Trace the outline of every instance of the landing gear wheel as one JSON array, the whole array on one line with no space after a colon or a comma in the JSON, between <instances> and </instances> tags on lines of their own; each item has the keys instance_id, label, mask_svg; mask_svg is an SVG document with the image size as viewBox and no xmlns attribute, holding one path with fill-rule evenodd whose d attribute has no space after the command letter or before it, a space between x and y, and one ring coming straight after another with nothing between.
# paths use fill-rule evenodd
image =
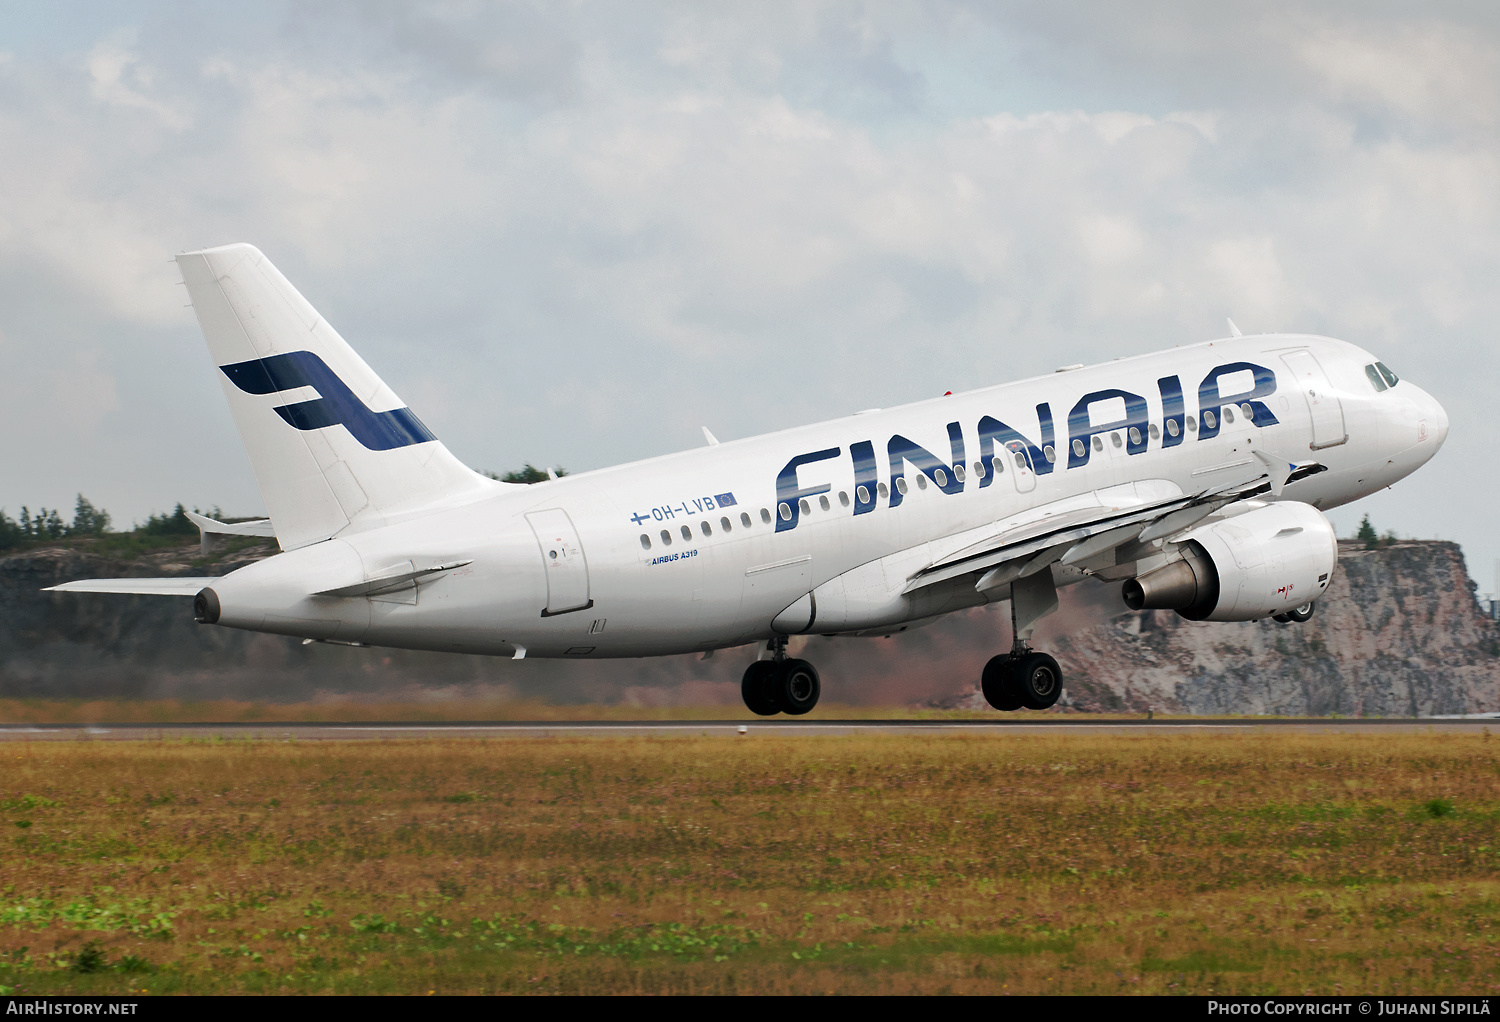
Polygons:
<instances>
[{"instance_id":1,"label":"landing gear wheel","mask_svg":"<svg viewBox=\"0 0 1500 1022\"><path fill-rule=\"evenodd\" d=\"M1304 623L1309 620L1314 616L1316 608L1315 603L1310 601L1292 610L1287 612L1287 618L1290 622L1299 623Z\"/></svg>"},{"instance_id":2,"label":"landing gear wheel","mask_svg":"<svg viewBox=\"0 0 1500 1022\"><path fill-rule=\"evenodd\" d=\"M790 659L783 662L772 683L781 709L791 715L803 715L812 710L818 702L821 690L819 675L811 663L798 659Z\"/></svg>"},{"instance_id":3,"label":"landing gear wheel","mask_svg":"<svg viewBox=\"0 0 1500 1022\"><path fill-rule=\"evenodd\" d=\"M742 697L748 709L759 716L772 716L782 711L773 684L780 665L768 660L762 661L758 660L749 665L742 678Z\"/></svg>"},{"instance_id":4,"label":"landing gear wheel","mask_svg":"<svg viewBox=\"0 0 1500 1022\"><path fill-rule=\"evenodd\" d=\"M1030 709L1041 710L1048 709L1058 701L1062 691L1062 674L1057 661L1048 654L1033 652L1018 658L1011 670L1011 688L1019 697L1023 705Z\"/></svg>"},{"instance_id":5,"label":"landing gear wheel","mask_svg":"<svg viewBox=\"0 0 1500 1022\"><path fill-rule=\"evenodd\" d=\"M1272 620L1283 624L1288 623L1292 620L1287 614L1281 613L1272 614Z\"/></svg>"},{"instance_id":6,"label":"landing gear wheel","mask_svg":"<svg viewBox=\"0 0 1500 1022\"><path fill-rule=\"evenodd\" d=\"M998 710L1011 711L1019 709L1023 704L1019 694L1011 683L1012 669L1016 659L1013 654L1002 654L989 659L982 673L981 686L984 697L991 706Z\"/></svg>"}]
</instances>

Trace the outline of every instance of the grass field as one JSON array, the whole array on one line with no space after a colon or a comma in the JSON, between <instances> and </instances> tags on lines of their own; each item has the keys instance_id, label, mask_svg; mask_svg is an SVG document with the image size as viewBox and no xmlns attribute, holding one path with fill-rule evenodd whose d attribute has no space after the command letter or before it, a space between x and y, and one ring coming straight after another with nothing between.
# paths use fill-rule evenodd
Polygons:
<instances>
[{"instance_id":1,"label":"grass field","mask_svg":"<svg viewBox=\"0 0 1500 1022\"><path fill-rule=\"evenodd\" d=\"M751 736L335 742L261 741L47 741L0 744L0 987L7 992L934 992L1493 992L1500 984L1500 743L1486 735L919 736Z\"/></svg>"}]
</instances>

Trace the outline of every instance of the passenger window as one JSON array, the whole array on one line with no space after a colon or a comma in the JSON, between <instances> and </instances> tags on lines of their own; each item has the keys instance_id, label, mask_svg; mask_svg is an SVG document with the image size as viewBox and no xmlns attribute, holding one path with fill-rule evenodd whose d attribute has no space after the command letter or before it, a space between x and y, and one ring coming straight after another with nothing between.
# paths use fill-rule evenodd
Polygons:
<instances>
[{"instance_id":1,"label":"passenger window","mask_svg":"<svg viewBox=\"0 0 1500 1022\"><path fill-rule=\"evenodd\" d=\"M690 528L686 525L682 525L680 530L682 537L685 541L691 541L692 535Z\"/></svg>"},{"instance_id":2,"label":"passenger window","mask_svg":"<svg viewBox=\"0 0 1500 1022\"><path fill-rule=\"evenodd\" d=\"M1185 421L1187 430L1190 431L1197 431L1197 422L1193 416L1187 416Z\"/></svg>"},{"instance_id":3,"label":"passenger window","mask_svg":"<svg viewBox=\"0 0 1500 1022\"><path fill-rule=\"evenodd\" d=\"M946 472L942 469L935 469L933 475L934 481L941 487L946 486L948 481Z\"/></svg>"},{"instance_id":4,"label":"passenger window","mask_svg":"<svg viewBox=\"0 0 1500 1022\"><path fill-rule=\"evenodd\" d=\"M841 506L847 508L850 503L849 498L846 491L839 491L839 499Z\"/></svg>"},{"instance_id":5,"label":"passenger window","mask_svg":"<svg viewBox=\"0 0 1500 1022\"><path fill-rule=\"evenodd\" d=\"M888 488L885 482L880 482L877 486L877 490L879 497L883 499L888 497Z\"/></svg>"},{"instance_id":6,"label":"passenger window","mask_svg":"<svg viewBox=\"0 0 1500 1022\"><path fill-rule=\"evenodd\" d=\"M1129 432L1130 445L1137 446L1141 443L1141 435L1137 427L1130 427Z\"/></svg>"},{"instance_id":7,"label":"passenger window","mask_svg":"<svg viewBox=\"0 0 1500 1022\"><path fill-rule=\"evenodd\" d=\"M1056 463L1056 453L1054 447L1051 445L1046 445L1043 449L1043 454L1046 460L1050 463Z\"/></svg>"},{"instance_id":8,"label":"passenger window","mask_svg":"<svg viewBox=\"0 0 1500 1022\"><path fill-rule=\"evenodd\" d=\"M1176 419L1167 420L1166 426L1166 430L1169 435L1174 437L1178 436L1180 431Z\"/></svg>"},{"instance_id":9,"label":"passenger window","mask_svg":"<svg viewBox=\"0 0 1500 1022\"><path fill-rule=\"evenodd\" d=\"M1233 408L1230 405L1223 408L1224 423L1231 424L1235 421Z\"/></svg>"},{"instance_id":10,"label":"passenger window","mask_svg":"<svg viewBox=\"0 0 1500 1022\"><path fill-rule=\"evenodd\" d=\"M760 510L760 515L762 522L768 524L772 521L770 512L765 507Z\"/></svg>"},{"instance_id":11,"label":"passenger window","mask_svg":"<svg viewBox=\"0 0 1500 1022\"><path fill-rule=\"evenodd\" d=\"M752 525L752 521L748 513L742 512L740 516L742 524L744 528L750 528Z\"/></svg>"},{"instance_id":12,"label":"passenger window","mask_svg":"<svg viewBox=\"0 0 1500 1022\"><path fill-rule=\"evenodd\" d=\"M818 497L821 510L826 511L830 511L830 503L826 495Z\"/></svg>"},{"instance_id":13,"label":"passenger window","mask_svg":"<svg viewBox=\"0 0 1500 1022\"><path fill-rule=\"evenodd\" d=\"M908 493L908 483L907 485L904 475L896 480L896 487L900 494L904 495Z\"/></svg>"},{"instance_id":14,"label":"passenger window","mask_svg":"<svg viewBox=\"0 0 1500 1022\"><path fill-rule=\"evenodd\" d=\"M1253 424L1254 420L1253 408L1248 402L1240 405L1240 410L1246 421Z\"/></svg>"},{"instance_id":15,"label":"passenger window","mask_svg":"<svg viewBox=\"0 0 1500 1022\"><path fill-rule=\"evenodd\" d=\"M1389 385L1393 387L1399 382L1399 378L1382 362L1377 362L1375 365L1380 374Z\"/></svg>"},{"instance_id":16,"label":"passenger window","mask_svg":"<svg viewBox=\"0 0 1500 1022\"><path fill-rule=\"evenodd\" d=\"M861 485L856 488L856 496L859 503L864 504L870 503L870 497L868 487Z\"/></svg>"},{"instance_id":17,"label":"passenger window","mask_svg":"<svg viewBox=\"0 0 1500 1022\"><path fill-rule=\"evenodd\" d=\"M785 502L781 502L778 507L778 512L783 521L790 521L792 514L790 505Z\"/></svg>"},{"instance_id":18,"label":"passenger window","mask_svg":"<svg viewBox=\"0 0 1500 1022\"><path fill-rule=\"evenodd\" d=\"M1076 437L1072 442L1072 448L1073 452L1076 457L1083 457L1086 449L1082 439Z\"/></svg>"},{"instance_id":19,"label":"passenger window","mask_svg":"<svg viewBox=\"0 0 1500 1022\"><path fill-rule=\"evenodd\" d=\"M927 477L925 473L919 473L916 478L917 480L917 485L919 489L924 490L927 488Z\"/></svg>"},{"instance_id":20,"label":"passenger window","mask_svg":"<svg viewBox=\"0 0 1500 1022\"><path fill-rule=\"evenodd\" d=\"M706 519L700 523L700 528L703 535L707 537L712 535L712 529L710 524Z\"/></svg>"},{"instance_id":21,"label":"passenger window","mask_svg":"<svg viewBox=\"0 0 1500 1022\"><path fill-rule=\"evenodd\" d=\"M1015 454L1015 461L1018 468L1024 470L1026 466L1026 458L1024 452L1017 451Z\"/></svg>"},{"instance_id":22,"label":"passenger window","mask_svg":"<svg viewBox=\"0 0 1500 1022\"><path fill-rule=\"evenodd\" d=\"M966 474L964 466L961 464L955 464L953 470L955 479L960 483L965 482Z\"/></svg>"},{"instance_id":23,"label":"passenger window","mask_svg":"<svg viewBox=\"0 0 1500 1022\"><path fill-rule=\"evenodd\" d=\"M723 532L728 533L732 531L731 521L726 517L721 517L720 525Z\"/></svg>"},{"instance_id":24,"label":"passenger window","mask_svg":"<svg viewBox=\"0 0 1500 1022\"><path fill-rule=\"evenodd\" d=\"M662 530L660 534L661 541L664 546L671 546L671 533L667 530Z\"/></svg>"},{"instance_id":25,"label":"passenger window","mask_svg":"<svg viewBox=\"0 0 1500 1022\"><path fill-rule=\"evenodd\" d=\"M811 508L806 498L799 500L799 510L802 515L806 515L810 514Z\"/></svg>"},{"instance_id":26,"label":"passenger window","mask_svg":"<svg viewBox=\"0 0 1500 1022\"><path fill-rule=\"evenodd\" d=\"M1374 363L1364 366L1365 373L1376 392L1382 392L1388 388L1388 386Z\"/></svg>"},{"instance_id":27,"label":"passenger window","mask_svg":"<svg viewBox=\"0 0 1500 1022\"><path fill-rule=\"evenodd\" d=\"M648 534L640 534L640 542L643 549L647 550L651 549L651 541Z\"/></svg>"},{"instance_id":28,"label":"passenger window","mask_svg":"<svg viewBox=\"0 0 1500 1022\"><path fill-rule=\"evenodd\" d=\"M1217 420L1213 411L1204 411L1202 415L1203 424L1206 428L1211 429L1215 428Z\"/></svg>"},{"instance_id":29,"label":"passenger window","mask_svg":"<svg viewBox=\"0 0 1500 1022\"><path fill-rule=\"evenodd\" d=\"M1152 423L1149 428L1149 435L1152 440L1160 440L1160 428L1154 423Z\"/></svg>"},{"instance_id":30,"label":"passenger window","mask_svg":"<svg viewBox=\"0 0 1500 1022\"><path fill-rule=\"evenodd\" d=\"M984 479L986 474L985 467L982 461L977 461L973 463L973 469L974 473L978 479Z\"/></svg>"}]
</instances>

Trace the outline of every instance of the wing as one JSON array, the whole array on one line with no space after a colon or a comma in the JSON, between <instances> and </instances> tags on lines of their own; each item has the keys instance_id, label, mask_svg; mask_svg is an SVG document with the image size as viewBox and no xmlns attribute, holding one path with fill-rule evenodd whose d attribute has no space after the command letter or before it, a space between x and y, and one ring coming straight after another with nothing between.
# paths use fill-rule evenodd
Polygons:
<instances>
[{"instance_id":1,"label":"wing","mask_svg":"<svg viewBox=\"0 0 1500 1022\"><path fill-rule=\"evenodd\" d=\"M221 577L174 577L170 578L138 578L92 579L69 582L46 588L41 591L179 596L194 596L204 588L221 581Z\"/></svg>"},{"instance_id":2,"label":"wing","mask_svg":"<svg viewBox=\"0 0 1500 1022\"><path fill-rule=\"evenodd\" d=\"M974 576L974 588L982 592L1029 576L1054 563L1073 565L1096 559L1109 552L1143 554L1150 543L1182 532L1230 504L1270 494L1278 497L1287 484L1327 470L1316 462L1289 464L1256 452L1262 471L1253 477L1188 495L1134 497L1122 488L1099 492L1114 499L1094 499L1089 506L1037 508L1042 517L1017 524L997 534L941 558L911 575L902 593L907 594L964 576Z\"/></svg>"}]
</instances>

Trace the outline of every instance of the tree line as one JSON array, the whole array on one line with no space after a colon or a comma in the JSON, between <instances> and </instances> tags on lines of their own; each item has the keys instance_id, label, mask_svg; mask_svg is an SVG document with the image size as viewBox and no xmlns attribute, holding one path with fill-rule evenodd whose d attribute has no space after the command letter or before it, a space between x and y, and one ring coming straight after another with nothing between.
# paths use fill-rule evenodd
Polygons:
<instances>
[{"instance_id":1,"label":"tree line","mask_svg":"<svg viewBox=\"0 0 1500 1022\"><path fill-rule=\"evenodd\" d=\"M111 515L79 493L71 520L64 520L59 509L40 507L34 512L23 504L17 517L12 517L0 508L0 551L51 541L82 537L95 537L111 534ZM138 535L155 537L196 536L198 531L186 514L185 506L179 502L172 512L150 515L144 523L135 524L129 532ZM218 516L218 508L209 513Z\"/></svg>"},{"instance_id":2,"label":"tree line","mask_svg":"<svg viewBox=\"0 0 1500 1022\"><path fill-rule=\"evenodd\" d=\"M40 506L34 512L27 506L22 506L17 517L12 517L0 508L0 552L45 542L82 537L97 537L109 534L120 535L111 529L111 515L79 493L71 520L64 520L61 511ZM197 528L187 516L185 506L179 501L172 512L150 515L144 523L136 524L125 532L143 537L191 537L199 535ZM524 468L501 475L491 472L484 473L491 478L513 483L539 483L549 478L545 471L527 463ZM216 508L202 513L214 518L222 518L222 512ZM566 469L554 469L558 476L567 475Z\"/></svg>"}]
</instances>

